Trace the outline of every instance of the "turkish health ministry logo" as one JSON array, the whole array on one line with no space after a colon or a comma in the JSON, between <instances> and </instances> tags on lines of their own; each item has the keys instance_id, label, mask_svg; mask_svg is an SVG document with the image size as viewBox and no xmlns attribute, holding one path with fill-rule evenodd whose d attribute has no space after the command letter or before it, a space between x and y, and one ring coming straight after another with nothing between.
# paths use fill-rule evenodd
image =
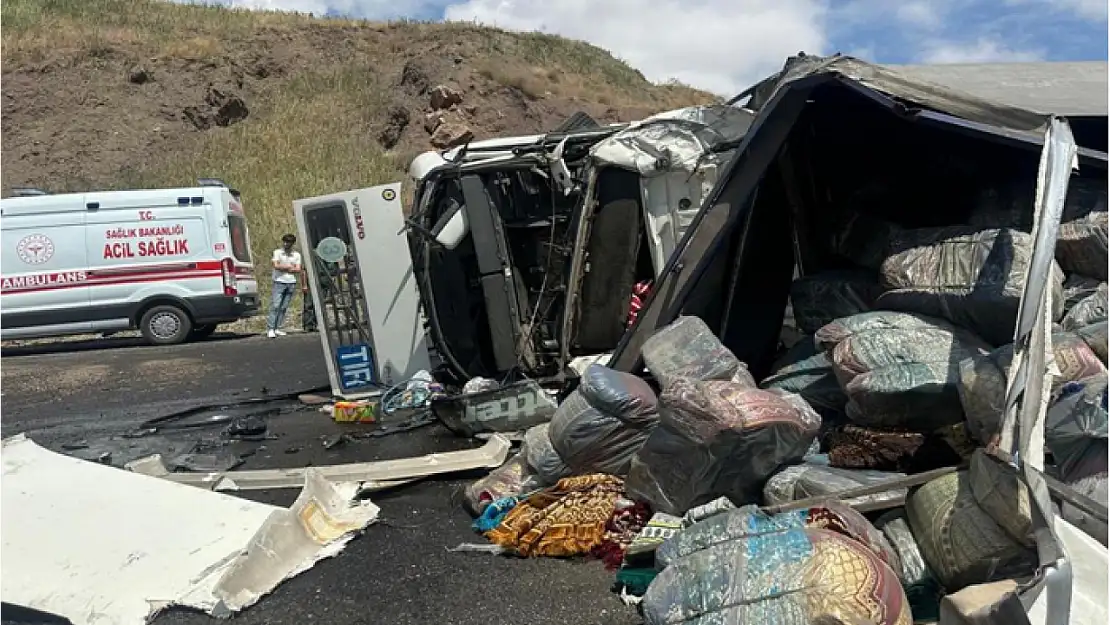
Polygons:
<instances>
[{"instance_id":1,"label":"turkish health ministry logo","mask_svg":"<svg viewBox=\"0 0 1110 625\"><path fill-rule=\"evenodd\" d=\"M55 247L51 239L44 235L40 234L33 234L23 238L17 243L16 250L17 255L23 262L33 265L37 265L45 263L53 257L55 251Z\"/></svg>"}]
</instances>

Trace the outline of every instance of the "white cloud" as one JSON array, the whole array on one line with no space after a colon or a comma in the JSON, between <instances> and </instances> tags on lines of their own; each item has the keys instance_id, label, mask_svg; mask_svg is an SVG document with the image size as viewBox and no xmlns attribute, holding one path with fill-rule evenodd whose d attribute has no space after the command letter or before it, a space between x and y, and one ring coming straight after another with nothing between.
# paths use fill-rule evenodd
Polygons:
<instances>
[{"instance_id":1,"label":"white cloud","mask_svg":"<svg viewBox=\"0 0 1110 625\"><path fill-rule=\"evenodd\" d=\"M962 43L939 41L929 42L920 58L921 62L928 63L974 63L1036 61L1044 58L1044 52L1040 50L1021 50L1012 48L995 39L982 37L969 43Z\"/></svg>"},{"instance_id":2,"label":"white cloud","mask_svg":"<svg viewBox=\"0 0 1110 625\"><path fill-rule=\"evenodd\" d=\"M471 0L447 7L445 17L450 20L472 20L509 29L546 31L590 42L609 50L643 72L650 80L661 81L674 78L723 95L733 94L780 69L786 57L800 52L823 53L827 43L822 25L825 9L819 0L611 0L604 2L594 0Z\"/></svg>"},{"instance_id":3,"label":"white cloud","mask_svg":"<svg viewBox=\"0 0 1110 625\"><path fill-rule=\"evenodd\" d=\"M1095 21L1107 21L1110 4L1105 0L1006 0L1006 4L1012 6L1026 6L1040 4L1043 10L1069 12L1081 19Z\"/></svg>"},{"instance_id":4,"label":"white cloud","mask_svg":"<svg viewBox=\"0 0 1110 625\"><path fill-rule=\"evenodd\" d=\"M921 28L934 29L942 25L944 14L944 7L940 2L918 1L910 1L906 2L894 3L896 7L895 14L900 21Z\"/></svg>"},{"instance_id":5,"label":"white cloud","mask_svg":"<svg viewBox=\"0 0 1110 625\"><path fill-rule=\"evenodd\" d=\"M1056 0L1057 5L1075 12L1079 16L1087 19L1096 20L1106 20L1108 16L1108 9L1110 6L1106 0Z\"/></svg>"},{"instance_id":6,"label":"white cloud","mask_svg":"<svg viewBox=\"0 0 1110 625\"><path fill-rule=\"evenodd\" d=\"M732 95L780 69L786 57L802 51L816 55L846 49L867 60L883 62L979 62L1039 59L1068 33L1035 30L1045 17L1068 15L1096 24L1107 19L1107 0L803 0L508 0L215 0L222 4L259 9L293 10L317 14L334 13L373 19L409 17L471 21L513 30L546 32L584 40L609 50L656 82L674 79L724 95ZM992 35L1000 31L1026 34L1005 38ZM1041 48L1029 49L1031 40Z\"/></svg>"}]
</instances>

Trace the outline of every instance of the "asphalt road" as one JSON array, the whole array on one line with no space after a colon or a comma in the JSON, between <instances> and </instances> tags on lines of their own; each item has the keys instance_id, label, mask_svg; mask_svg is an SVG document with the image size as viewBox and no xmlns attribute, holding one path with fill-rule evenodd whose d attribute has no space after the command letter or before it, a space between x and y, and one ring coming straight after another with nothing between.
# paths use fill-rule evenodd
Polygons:
<instances>
[{"instance_id":1,"label":"asphalt road","mask_svg":"<svg viewBox=\"0 0 1110 625\"><path fill-rule=\"evenodd\" d=\"M528 559L448 552L448 548L464 542L484 542L470 528L471 517L461 508L461 492L475 476L457 476L447 479L422 481L372 498L382 509L382 519L337 556L280 585L274 593L235 617L243 625L345 624L568 625L640 623L640 617L608 591L613 577L599 562L584 560ZM108 450L115 465L159 447L163 454L180 451L211 434L202 428L150 440L121 438L145 420L198 405L227 404L250 397L273 396L328 384L317 335L294 335L278 339L216 336L204 342L166 348L141 346L125 338L58 347L23 347L3 350L0 362L0 428L4 437L23 432L47 448L77 454ZM291 402L277 402L279 413L267 415L269 440L254 444L242 468L305 466L408 457L475 446L480 442L459 439L438 425L375 439L358 439L328 450L321 442L338 432L361 427L335 425L326 415ZM159 625L214 625L220 622L198 613L171 609L153 621ZM279 505L291 504L295 490L250 492L251 498Z\"/></svg>"}]
</instances>

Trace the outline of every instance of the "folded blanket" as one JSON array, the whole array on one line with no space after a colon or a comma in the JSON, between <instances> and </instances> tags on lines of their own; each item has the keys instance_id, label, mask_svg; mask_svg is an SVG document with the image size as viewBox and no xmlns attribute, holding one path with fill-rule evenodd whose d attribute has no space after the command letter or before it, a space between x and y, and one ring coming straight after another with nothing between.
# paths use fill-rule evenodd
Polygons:
<instances>
[{"instance_id":1,"label":"folded blanket","mask_svg":"<svg viewBox=\"0 0 1110 625\"><path fill-rule=\"evenodd\" d=\"M587 553L604 541L607 523L612 515L623 490L623 479L602 473L563 478L552 487L541 491L523 500L513 508L498 526L484 534L490 541L523 556L571 556Z\"/></svg>"}]
</instances>

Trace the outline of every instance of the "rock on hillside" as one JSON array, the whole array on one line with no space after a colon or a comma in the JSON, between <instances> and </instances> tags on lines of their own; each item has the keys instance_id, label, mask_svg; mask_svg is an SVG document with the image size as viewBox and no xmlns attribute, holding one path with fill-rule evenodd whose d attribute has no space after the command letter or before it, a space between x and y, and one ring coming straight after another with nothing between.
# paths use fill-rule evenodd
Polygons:
<instances>
[{"instance_id":1,"label":"rock on hillside","mask_svg":"<svg viewBox=\"0 0 1110 625\"><path fill-rule=\"evenodd\" d=\"M467 24L375 23L173 4L154 0L7 0L2 6L4 56L2 70L2 186L35 185L54 191L162 184L187 184L200 175L221 176L241 187L248 203L287 210L289 198L376 183L402 172L408 159L420 151L476 138L550 130L579 109L603 122L627 120L669 108L710 101L713 96L678 85L654 85L604 51L587 44L539 34L514 34Z\"/></svg>"}]
</instances>

